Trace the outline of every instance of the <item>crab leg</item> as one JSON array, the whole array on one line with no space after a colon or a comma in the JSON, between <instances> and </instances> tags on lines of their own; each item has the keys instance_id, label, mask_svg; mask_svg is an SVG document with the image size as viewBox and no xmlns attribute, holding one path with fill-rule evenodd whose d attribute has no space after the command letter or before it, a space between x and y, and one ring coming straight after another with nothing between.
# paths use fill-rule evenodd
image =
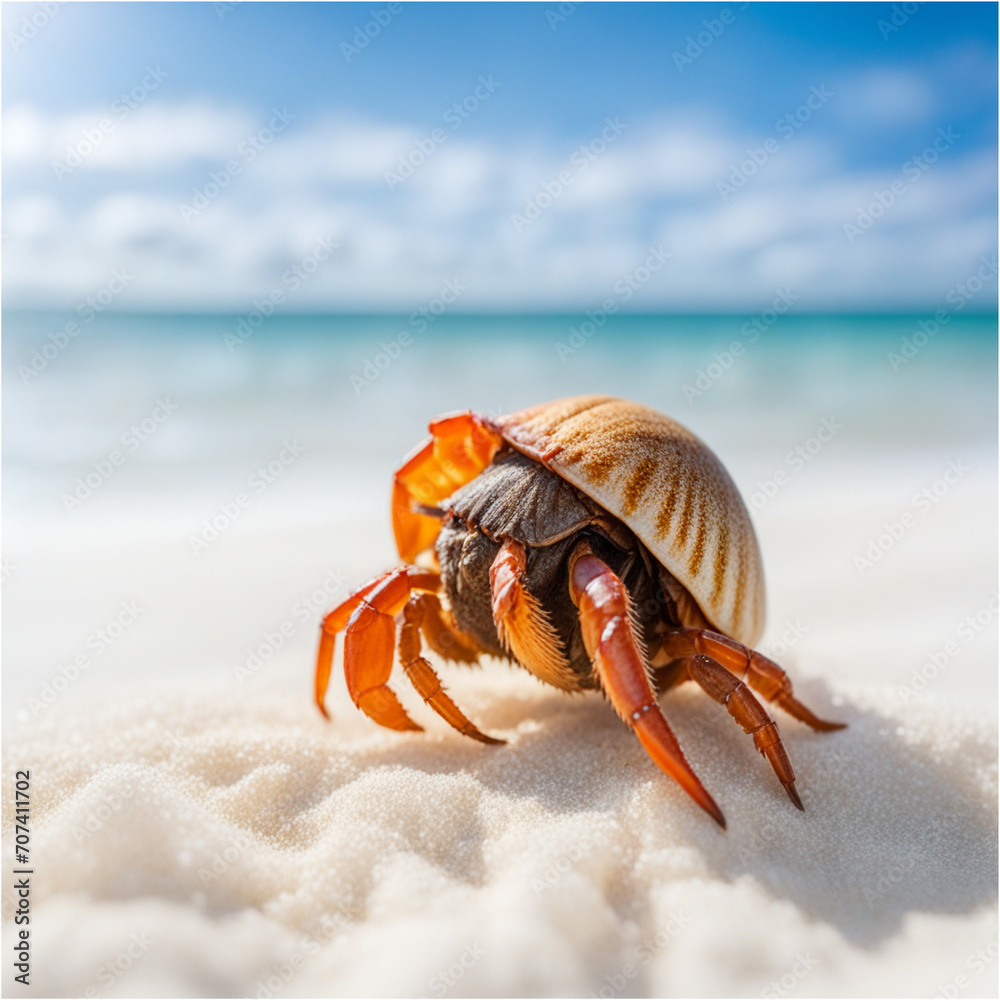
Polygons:
<instances>
[{"instance_id":1,"label":"crab leg","mask_svg":"<svg viewBox=\"0 0 1000 1000\"><path fill-rule=\"evenodd\" d=\"M501 644L522 664L539 678L564 690L578 691L579 683L562 650L559 638L549 619L537 598L524 587L523 580L526 568L526 552L523 543L508 538L503 543L490 568L490 583L492 599L492 615Z\"/></svg>"},{"instance_id":2,"label":"crab leg","mask_svg":"<svg viewBox=\"0 0 1000 1000\"><path fill-rule=\"evenodd\" d=\"M775 724L745 684L716 661L700 653L690 659L688 666L690 675L710 697L725 707L733 718L747 733L752 735L756 749L768 760L791 800L797 808L805 811L795 788L795 776Z\"/></svg>"},{"instance_id":3,"label":"crab leg","mask_svg":"<svg viewBox=\"0 0 1000 1000\"><path fill-rule=\"evenodd\" d=\"M630 620L630 602L626 588L612 570L583 543L575 550L570 562L570 593L580 612L580 621L584 642L604 689L617 713L634 731L649 755L658 766L678 783L721 827L726 828L723 814L689 765L658 704L647 673L647 665Z\"/></svg>"},{"instance_id":4,"label":"crab leg","mask_svg":"<svg viewBox=\"0 0 1000 1000\"><path fill-rule=\"evenodd\" d=\"M434 594L425 593L423 605L424 609L423 616L420 626L424 639L433 651L446 660L470 663L478 661L480 653L472 640L460 632L445 613L438 598Z\"/></svg>"},{"instance_id":5,"label":"crab leg","mask_svg":"<svg viewBox=\"0 0 1000 1000\"><path fill-rule=\"evenodd\" d=\"M489 464L502 442L500 435L488 426L483 419L469 411L433 420L429 426L431 437L410 454L395 474L392 504L393 529L400 557L408 562L432 545L440 529L440 523L436 518L416 511L413 505L431 506L474 478Z\"/></svg>"},{"instance_id":6,"label":"crab leg","mask_svg":"<svg viewBox=\"0 0 1000 1000\"><path fill-rule=\"evenodd\" d=\"M778 665L763 655L727 637L706 629L680 628L664 634L662 647L667 654L678 659L686 659L697 654L702 654L716 661L733 673L744 675L751 686L767 700L777 705L794 717L818 731L830 731L845 728L847 724L828 722L820 719L793 697L792 681Z\"/></svg>"},{"instance_id":7,"label":"crab leg","mask_svg":"<svg viewBox=\"0 0 1000 1000\"><path fill-rule=\"evenodd\" d=\"M352 671L348 664L348 647L354 648L360 630L374 624L376 629L364 641L370 644L372 640L376 640L371 652L377 656L379 649L378 637L384 637L384 625L378 625L379 615L385 616L393 601L403 595L402 605L412 589L435 592L441 586L438 575L413 567L399 567L378 576L361 587L325 616L323 621L314 680L314 695L317 706L326 719L330 719L324 704L334 657L336 633L347 628L345 639L345 672L348 676L348 686L355 704L359 704L356 688L352 686L352 676L367 678L367 673L362 669L356 654L352 657L356 668ZM389 666L381 684L386 680L391 669L394 633L390 630L388 654ZM387 615L390 624L397 608ZM367 606L369 610L359 616L359 610ZM379 675L382 666L377 666L374 675ZM378 695L374 695L369 700L373 705ZM363 651L366 655L370 652L366 645ZM386 688L389 695L396 697Z\"/></svg>"},{"instance_id":8,"label":"crab leg","mask_svg":"<svg viewBox=\"0 0 1000 1000\"><path fill-rule=\"evenodd\" d=\"M499 745L507 742L483 734L461 711L443 689L439 677L425 658L420 655L421 649L420 630L425 624L427 615L435 613L435 606L439 606L436 598L427 594L416 594L411 596L403 609L404 620L400 629L399 644L400 660L409 679L424 701L443 719L462 734L486 744Z\"/></svg>"}]
</instances>

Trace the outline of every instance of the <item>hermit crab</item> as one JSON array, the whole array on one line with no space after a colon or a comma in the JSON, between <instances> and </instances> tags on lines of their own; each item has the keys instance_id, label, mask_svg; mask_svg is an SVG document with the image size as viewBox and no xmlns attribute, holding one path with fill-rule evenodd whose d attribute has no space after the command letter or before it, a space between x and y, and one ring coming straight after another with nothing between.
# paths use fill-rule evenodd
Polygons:
<instances>
[{"instance_id":1,"label":"hermit crab","mask_svg":"<svg viewBox=\"0 0 1000 1000\"><path fill-rule=\"evenodd\" d=\"M803 809L778 729L750 688L817 731L843 728L818 718L793 696L791 681L779 666L752 648L763 630L765 607L763 571L755 533L740 494L719 460L698 438L674 420L640 404L603 395L570 397L496 418L464 412L433 419L429 437L396 470L391 509L396 545L405 564L372 579L324 617L315 673L315 700L323 715L337 632L345 631L344 668L349 694L357 707L379 724L395 730L419 730L389 686L398 623L400 660L407 677L432 710L464 735L487 744L503 743L481 732L451 700L422 651L422 641L445 659L473 663L483 653L515 661L541 680L567 692L601 690L656 764L724 828L724 816L688 763L657 702L657 692L692 679L751 736L796 806Z\"/></svg>"}]
</instances>

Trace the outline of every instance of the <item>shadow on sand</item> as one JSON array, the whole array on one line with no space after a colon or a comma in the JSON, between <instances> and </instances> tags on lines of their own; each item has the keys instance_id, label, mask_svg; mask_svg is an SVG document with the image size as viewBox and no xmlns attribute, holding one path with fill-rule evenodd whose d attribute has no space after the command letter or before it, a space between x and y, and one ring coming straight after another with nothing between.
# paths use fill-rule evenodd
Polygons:
<instances>
[{"instance_id":1,"label":"shadow on sand","mask_svg":"<svg viewBox=\"0 0 1000 1000\"><path fill-rule=\"evenodd\" d=\"M821 681L800 684L802 699L824 716L847 722L849 729L820 735L778 713L784 741L794 765L806 813L794 809L748 739L721 710L688 685L660 699L689 759L726 814L729 829L723 833L673 786L662 786L664 847L677 846L678 838L700 851L708 868L727 882L751 875L772 897L789 900L808 916L831 925L856 946L873 947L896 933L909 912L965 914L997 898L997 831L995 805L976 781L977 766L989 761L995 750L972 731L941 755L907 735L896 719L848 704L831 709L829 691ZM508 747L488 748L449 737L434 739L418 733L398 744L350 753L359 769L399 766L431 774L454 774L458 768L490 790L506 797L534 799L551 813L605 812L614 815L656 776L642 750L599 696L568 697L553 693L539 700L510 697L491 703L477 720L487 732L518 730ZM472 836L465 841L471 853L447 864L477 882L484 869Z\"/></svg>"}]
</instances>

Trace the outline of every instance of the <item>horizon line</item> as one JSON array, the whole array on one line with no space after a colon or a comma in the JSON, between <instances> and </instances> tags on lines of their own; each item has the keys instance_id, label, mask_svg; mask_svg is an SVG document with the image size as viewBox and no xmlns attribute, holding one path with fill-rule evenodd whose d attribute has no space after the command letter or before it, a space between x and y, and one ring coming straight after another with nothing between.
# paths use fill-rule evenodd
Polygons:
<instances>
[{"instance_id":1,"label":"horizon line","mask_svg":"<svg viewBox=\"0 0 1000 1000\"><path fill-rule=\"evenodd\" d=\"M436 316L435 320L479 318L557 318L586 316L592 309L560 309L526 310L450 311ZM841 317L846 318L906 318L933 315L940 307L925 309L885 310L845 310L786 312L784 317L801 319ZM304 318L327 317L352 318L407 318L413 314L412 310L392 311L317 309L276 311L268 318ZM128 317L162 316L238 318L247 310L211 309L108 309L103 311L105 316ZM726 318L752 316L763 310L758 308L747 310L730 310L709 312L693 310L617 312L607 319L628 318ZM79 310L69 307L0 306L0 315L25 313L63 315L76 315ZM951 317L1000 318L1000 306L991 310L971 309L967 311L946 310Z\"/></svg>"}]
</instances>

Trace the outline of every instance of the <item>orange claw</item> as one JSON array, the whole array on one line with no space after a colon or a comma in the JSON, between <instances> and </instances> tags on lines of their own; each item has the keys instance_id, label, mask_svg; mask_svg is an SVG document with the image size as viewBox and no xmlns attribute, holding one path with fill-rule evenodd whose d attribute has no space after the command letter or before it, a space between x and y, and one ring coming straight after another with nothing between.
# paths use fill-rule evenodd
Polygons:
<instances>
[{"instance_id":1,"label":"orange claw","mask_svg":"<svg viewBox=\"0 0 1000 1000\"><path fill-rule=\"evenodd\" d=\"M394 615L404 606L411 593L405 566L390 572L367 596L363 597L349 620L345 635L344 669L349 693L356 706L381 725L398 730L418 730L423 729L411 719L387 684L392 668L395 639Z\"/></svg>"},{"instance_id":2,"label":"orange claw","mask_svg":"<svg viewBox=\"0 0 1000 1000\"><path fill-rule=\"evenodd\" d=\"M707 629L693 628L679 628L663 635L663 648L667 655L679 659L686 659L697 654L702 654L721 664L732 673L745 675L749 684L767 700L777 705L794 717L818 731L831 731L846 728L846 724L830 722L820 719L793 697L791 680L779 666L764 655L720 634Z\"/></svg>"},{"instance_id":3,"label":"orange claw","mask_svg":"<svg viewBox=\"0 0 1000 1000\"><path fill-rule=\"evenodd\" d=\"M392 623L392 603L405 590L404 604L411 590L434 591L440 587L439 575L414 567L398 567L371 580L353 593L324 617L314 676L314 696L316 704L323 716L330 720L324 703L332 668L335 651L335 635L346 628L345 645L345 673L348 673L348 646L351 650L352 666L347 685L357 706L356 691L365 689L352 688L351 676L355 684L367 682L370 678L360 651L366 656L378 653L384 658L384 652L380 650L379 637L384 644L385 625L376 623L369 612L359 615L359 609L366 605L381 613ZM391 668L395 634L391 632L388 656L389 665L385 675L386 681ZM366 646L359 650L355 644L357 637L362 635L367 642L375 641L371 651ZM379 699L374 695L367 700L373 705ZM375 631L368 633L362 631L373 626ZM377 677L381 666L375 669ZM388 606L382 607L388 601Z\"/></svg>"},{"instance_id":4,"label":"orange claw","mask_svg":"<svg viewBox=\"0 0 1000 1000\"><path fill-rule=\"evenodd\" d=\"M410 563L423 551L433 544L441 527L438 518L413 510L415 502L430 507L476 477L489 463L502 443L502 437L480 417L469 410L432 421L429 426L431 437L411 453L395 473L392 504L393 527L397 548L402 559Z\"/></svg>"},{"instance_id":5,"label":"orange claw","mask_svg":"<svg viewBox=\"0 0 1000 1000\"><path fill-rule=\"evenodd\" d=\"M403 622L400 631L400 659L408 678L423 699L442 718L466 736L491 745L505 742L483 734L467 719L443 689L435 671L421 655L420 629L433 639L430 644L452 658L470 662L478 658L478 650L469 638L455 631L446 618L435 592L440 588L440 575L414 567L402 566L374 578L330 612L324 619L315 674L315 698L320 711L329 720L324 702L333 663L336 632L345 629L344 671L348 689L354 704L380 725L399 731L423 729L411 719L388 684L396 642L394 616L403 611Z\"/></svg>"},{"instance_id":6,"label":"orange claw","mask_svg":"<svg viewBox=\"0 0 1000 1000\"><path fill-rule=\"evenodd\" d=\"M605 692L619 716L633 729L652 760L671 777L722 827L726 826L723 814L689 765L658 704L647 674L647 665L629 618L630 604L627 590L612 570L583 543L575 551L570 563L570 593L579 610L583 639Z\"/></svg>"},{"instance_id":7,"label":"orange claw","mask_svg":"<svg viewBox=\"0 0 1000 1000\"><path fill-rule=\"evenodd\" d=\"M326 719L330 718L324 704L334 657L336 633L343 630L347 625L351 616L363 598L391 574L384 573L370 581L351 595L324 617L314 679L314 696L317 707Z\"/></svg>"}]
</instances>

